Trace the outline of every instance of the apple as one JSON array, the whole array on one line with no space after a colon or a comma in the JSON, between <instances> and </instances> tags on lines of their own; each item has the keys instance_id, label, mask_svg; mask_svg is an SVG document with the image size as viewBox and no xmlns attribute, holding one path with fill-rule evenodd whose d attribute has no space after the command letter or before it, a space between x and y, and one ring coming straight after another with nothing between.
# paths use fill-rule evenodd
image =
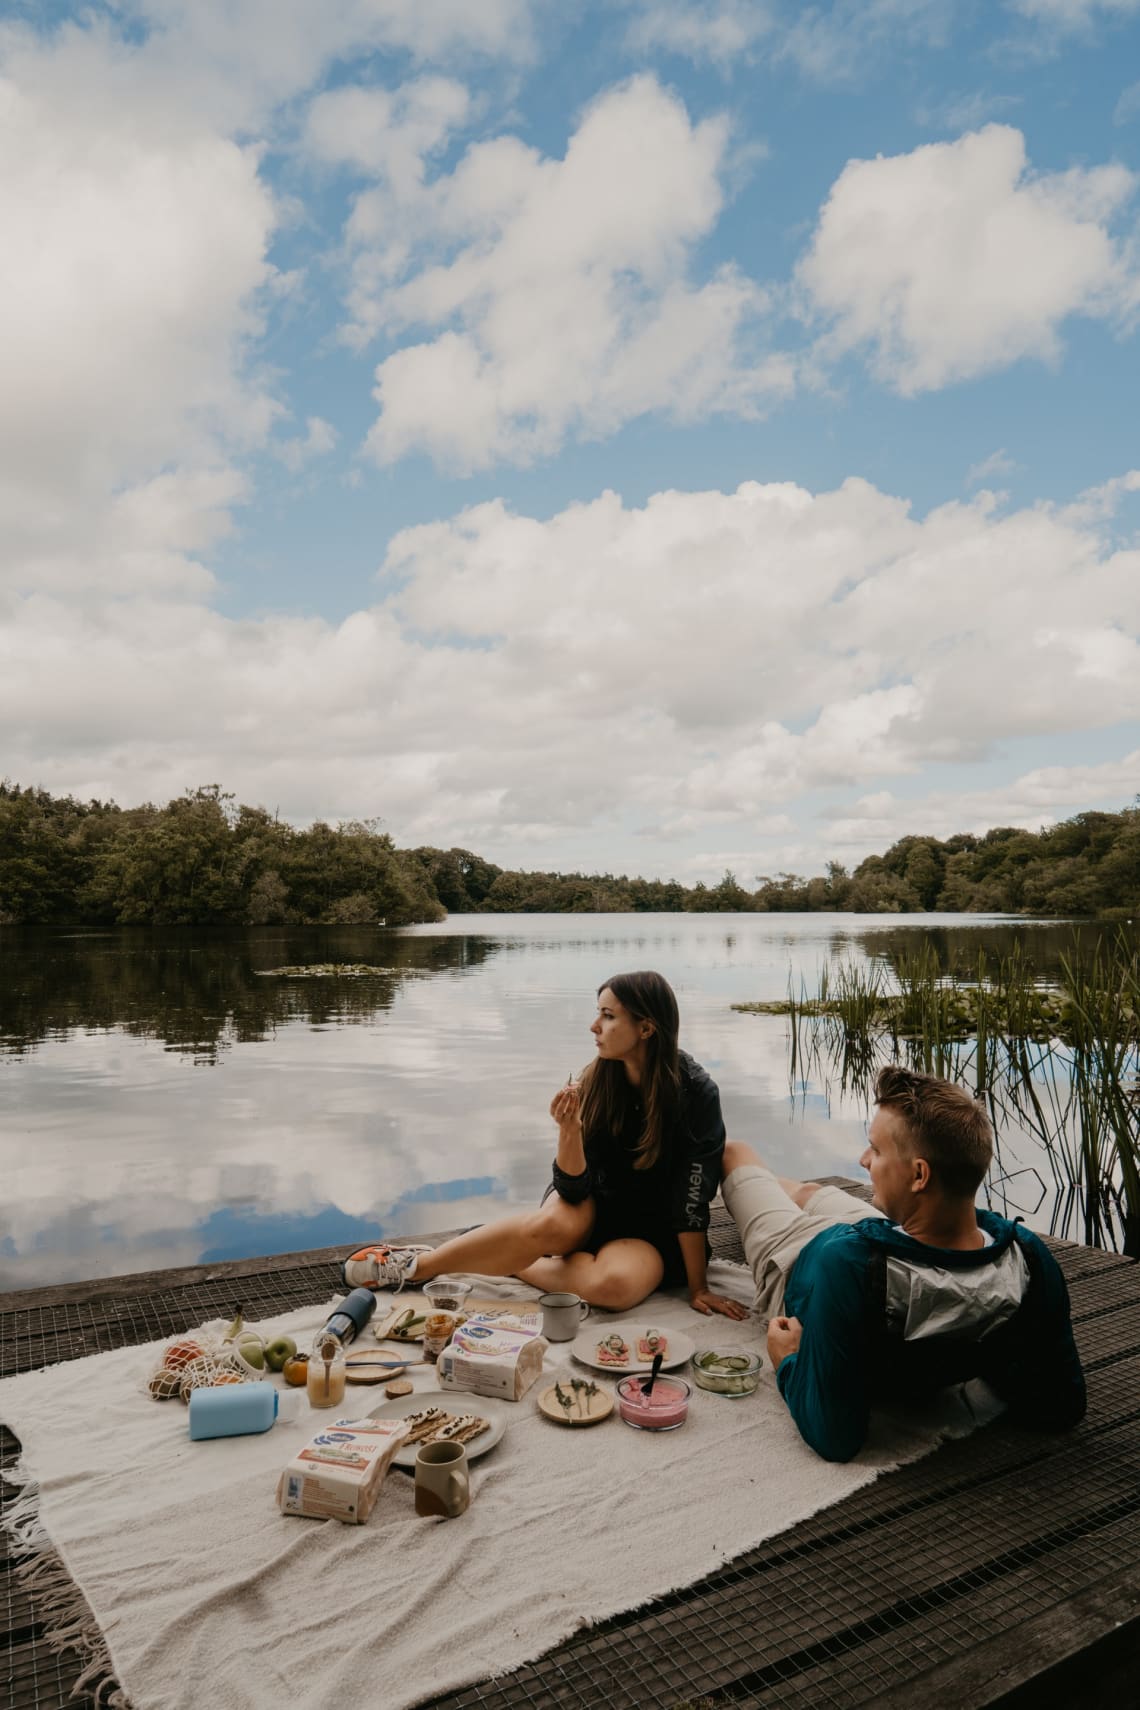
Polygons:
<instances>
[{"instance_id":1,"label":"apple","mask_svg":"<svg viewBox=\"0 0 1140 1710\"><path fill-rule=\"evenodd\" d=\"M286 1364L297 1352L297 1345L293 1338L283 1335L267 1343L264 1348L264 1363L272 1372L282 1372Z\"/></svg>"}]
</instances>

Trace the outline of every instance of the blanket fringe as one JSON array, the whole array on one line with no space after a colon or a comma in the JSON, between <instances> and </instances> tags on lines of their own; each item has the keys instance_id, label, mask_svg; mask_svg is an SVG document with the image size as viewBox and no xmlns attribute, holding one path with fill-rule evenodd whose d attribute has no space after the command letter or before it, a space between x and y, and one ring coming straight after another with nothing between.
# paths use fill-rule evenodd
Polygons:
<instances>
[{"instance_id":1,"label":"blanket fringe","mask_svg":"<svg viewBox=\"0 0 1140 1710\"><path fill-rule=\"evenodd\" d=\"M5 1506L0 1528L7 1534L15 1572L45 1622L42 1637L54 1652L71 1651L78 1657L81 1671L70 1696L89 1693L102 1710L131 1710L130 1702L115 1676L109 1647L81 1590L74 1582L43 1524L40 1513L38 1482L20 1466L5 1468L2 1475L5 1483L21 1492Z\"/></svg>"}]
</instances>

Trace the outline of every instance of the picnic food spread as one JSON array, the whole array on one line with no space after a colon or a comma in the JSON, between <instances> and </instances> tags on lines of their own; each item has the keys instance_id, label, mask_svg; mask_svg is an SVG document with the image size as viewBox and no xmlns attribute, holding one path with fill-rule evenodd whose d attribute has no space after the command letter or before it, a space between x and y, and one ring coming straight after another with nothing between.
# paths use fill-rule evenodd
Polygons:
<instances>
[{"instance_id":1,"label":"picnic food spread","mask_svg":"<svg viewBox=\"0 0 1140 1710\"><path fill-rule=\"evenodd\" d=\"M398 1305L372 1325L380 1340L421 1341L427 1329L443 1342L434 1374L440 1389L427 1393L402 1376L406 1355L371 1342L346 1354L345 1346L368 1321L367 1308L332 1313L305 1355L289 1335L266 1339L238 1313L223 1334L210 1326L168 1342L145 1387L160 1401L178 1396L191 1405L190 1434L194 1440L268 1430L277 1418L279 1396L270 1379L304 1390L310 1408L329 1409L332 1420L292 1457L277 1482L277 1502L283 1514L361 1523L369 1517L392 1461L412 1471L425 1446L453 1445L480 1456L501 1441L507 1417L488 1403L486 1418L476 1397L518 1402L541 1374L549 1344L541 1332L541 1316L521 1303L476 1302L480 1309L465 1317L466 1285L458 1284L441 1300L437 1284L426 1312L416 1304ZM581 1364L624 1371L615 1391L561 1368L537 1396L537 1410L561 1426L602 1424L615 1409L623 1423L647 1433L675 1430L686 1422L692 1389L685 1379L660 1372L665 1362L676 1368L691 1355L695 1385L721 1396L743 1397L757 1390L763 1363L758 1351L741 1348L697 1349L683 1332L625 1322L600 1334L584 1332L568 1352ZM349 1361L353 1380L385 1385L389 1403L362 1420L345 1419L330 1412L343 1406Z\"/></svg>"}]
</instances>

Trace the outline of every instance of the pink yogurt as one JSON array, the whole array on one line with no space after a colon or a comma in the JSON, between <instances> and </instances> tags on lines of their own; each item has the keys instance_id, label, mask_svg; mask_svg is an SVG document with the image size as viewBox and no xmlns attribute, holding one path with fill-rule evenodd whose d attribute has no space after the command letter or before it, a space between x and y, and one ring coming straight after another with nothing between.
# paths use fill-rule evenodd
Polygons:
<instances>
[{"instance_id":1,"label":"pink yogurt","mask_svg":"<svg viewBox=\"0 0 1140 1710\"><path fill-rule=\"evenodd\" d=\"M645 1374L625 1376L616 1385L620 1417L634 1428L650 1430L669 1430L677 1428L685 1422L691 1389L687 1380L659 1375L649 1395L641 1393Z\"/></svg>"}]
</instances>

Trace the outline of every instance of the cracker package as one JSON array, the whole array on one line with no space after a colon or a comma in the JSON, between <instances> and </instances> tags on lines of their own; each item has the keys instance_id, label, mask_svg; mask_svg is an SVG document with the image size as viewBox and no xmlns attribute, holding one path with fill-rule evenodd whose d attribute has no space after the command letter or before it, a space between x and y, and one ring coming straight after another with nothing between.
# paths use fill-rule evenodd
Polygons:
<instances>
[{"instance_id":1,"label":"cracker package","mask_svg":"<svg viewBox=\"0 0 1140 1710\"><path fill-rule=\"evenodd\" d=\"M540 1330L541 1320L537 1313L490 1313L473 1315L455 1331L451 1343L438 1355L437 1374L441 1389L458 1389L509 1400L519 1400L540 1375L547 1343Z\"/></svg>"},{"instance_id":2,"label":"cracker package","mask_svg":"<svg viewBox=\"0 0 1140 1710\"><path fill-rule=\"evenodd\" d=\"M321 1432L286 1465L277 1485L277 1500L283 1514L320 1518L333 1518L348 1523L363 1523L369 1517L394 1454L410 1432L407 1420L391 1418L364 1420L337 1420Z\"/></svg>"}]
</instances>

